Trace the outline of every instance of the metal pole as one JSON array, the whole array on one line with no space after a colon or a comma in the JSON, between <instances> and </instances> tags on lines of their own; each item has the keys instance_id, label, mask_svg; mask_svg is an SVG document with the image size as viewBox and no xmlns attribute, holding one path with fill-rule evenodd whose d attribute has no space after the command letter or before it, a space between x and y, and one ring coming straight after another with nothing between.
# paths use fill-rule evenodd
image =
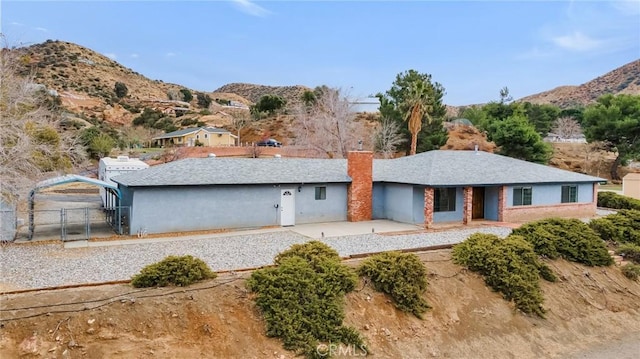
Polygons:
<instances>
[{"instance_id":1,"label":"metal pole","mask_svg":"<svg viewBox=\"0 0 640 359\"><path fill-rule=\"evenodd\" d=\"M61 232L61 240L64 241L65 241L66 237L66 211L63 207L60 211Z\"/></svg>"},{"instance_id":2,"label":"metal pole","mask_svg":"<svg viewBox=\"0 0 640 359\"><path fill-rule=\"evenodd\" d=\"M86 236L88 241L90 238L90 231L91 233L90 225L89 208L87 207L85 207L85 214L86 232Z\"/></svg>"}]
</instances>

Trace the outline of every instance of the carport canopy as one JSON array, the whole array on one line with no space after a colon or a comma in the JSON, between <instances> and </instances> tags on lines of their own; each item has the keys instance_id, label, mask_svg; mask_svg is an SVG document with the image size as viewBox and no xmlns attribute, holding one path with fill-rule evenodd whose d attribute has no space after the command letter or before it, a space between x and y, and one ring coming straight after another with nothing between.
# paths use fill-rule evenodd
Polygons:
<instances>
[{"instance_id":1,"label":"carport canopy","mask_svg":"<svg viewBox=\"0 0 640 359\"><path fill-rule=\"evenodd\" d=\"M42 189L54 186L75 182L82 182L95 185L102 187L107 191L114 194L118 203L121 198L121 194L117 186L100 180L83 176L72 174L66 175L52 178L38 182L30 192L28 200L29 216L29 238L32 238L34 227L34 202L35 194Z\"/></svg>"}]
</instances>

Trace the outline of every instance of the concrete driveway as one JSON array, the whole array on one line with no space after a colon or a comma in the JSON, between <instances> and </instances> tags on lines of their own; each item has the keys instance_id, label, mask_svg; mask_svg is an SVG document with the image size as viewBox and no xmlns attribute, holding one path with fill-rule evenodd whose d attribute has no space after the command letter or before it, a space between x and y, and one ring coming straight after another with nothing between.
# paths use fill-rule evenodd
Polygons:
<instances>
[{"instance_id":1,"label":"concrete driveway","mask_svg":"<svg viewBox=\"0 0 640 359\"><path fill-rule=\"evenodd\" d=\"M358 235L374 233L409 232L423 231L424 227L416 225L396 222L388 220L371 220L373 221L351 222L331 222L307 224L299 224L285 228L293 232L312 238L335 237L353 235Z\"/></svg>"}]
</instances>

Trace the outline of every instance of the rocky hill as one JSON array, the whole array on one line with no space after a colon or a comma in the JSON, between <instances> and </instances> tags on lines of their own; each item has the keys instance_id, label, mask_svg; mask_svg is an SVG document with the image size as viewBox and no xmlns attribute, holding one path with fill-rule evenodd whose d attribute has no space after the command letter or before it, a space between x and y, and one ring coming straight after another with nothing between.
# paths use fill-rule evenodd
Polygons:
<instances>
[{"instance_id":1,"label":"rocky hill","mask_svg":"<svg viewBox=\"0 0 640 359\"><path fill-rule=\"evenodd\" d=\"M588 105L604 94L632 94L636 95L640 94L640 59L629 63L583 84L576 86L561 86L552 90L528 96L518 100L539 104L553 104L563 108Z\"/></svg>"},{"instance_id":2,"label":"rocky hill","mask_svg":"<svg viewBox=\"0 0 640 359\"><path fill-rule=\"evenodd\" d=\"M298 85L294 86L269 86L244 83L232 83L225 85L214 91L214 94L219 93L232 93L243 97L254 103L258 102L261 97L265 95L276 95L286 99L289 106L299 103L303 93L311 89L305 86Z\"/></svg>"}]
</instances>

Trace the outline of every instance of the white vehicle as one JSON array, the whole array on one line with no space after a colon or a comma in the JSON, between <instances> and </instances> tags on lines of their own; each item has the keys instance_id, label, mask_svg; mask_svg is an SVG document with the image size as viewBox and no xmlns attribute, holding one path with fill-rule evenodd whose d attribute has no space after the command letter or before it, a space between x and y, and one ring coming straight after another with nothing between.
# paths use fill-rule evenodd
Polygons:
<instances>
[{"instance_id":1,"label":"white vehicle","mask_svg":"<svg viewBox=\"0 0 640 359\"><path fill-rule=\"evenodd\" d=\"M138 159L130 158L127 156L119 156L116 158L105 157L100 159L98 170L98 179L105 182L116 185L118 185L110 179L116 176L133 171L143 170L149 167L149 165ZM103 205L104 208L114 207L116 202L114 196L106 192L104 188L100 188L100 193Z\"/></svg>"}]
</instances>

